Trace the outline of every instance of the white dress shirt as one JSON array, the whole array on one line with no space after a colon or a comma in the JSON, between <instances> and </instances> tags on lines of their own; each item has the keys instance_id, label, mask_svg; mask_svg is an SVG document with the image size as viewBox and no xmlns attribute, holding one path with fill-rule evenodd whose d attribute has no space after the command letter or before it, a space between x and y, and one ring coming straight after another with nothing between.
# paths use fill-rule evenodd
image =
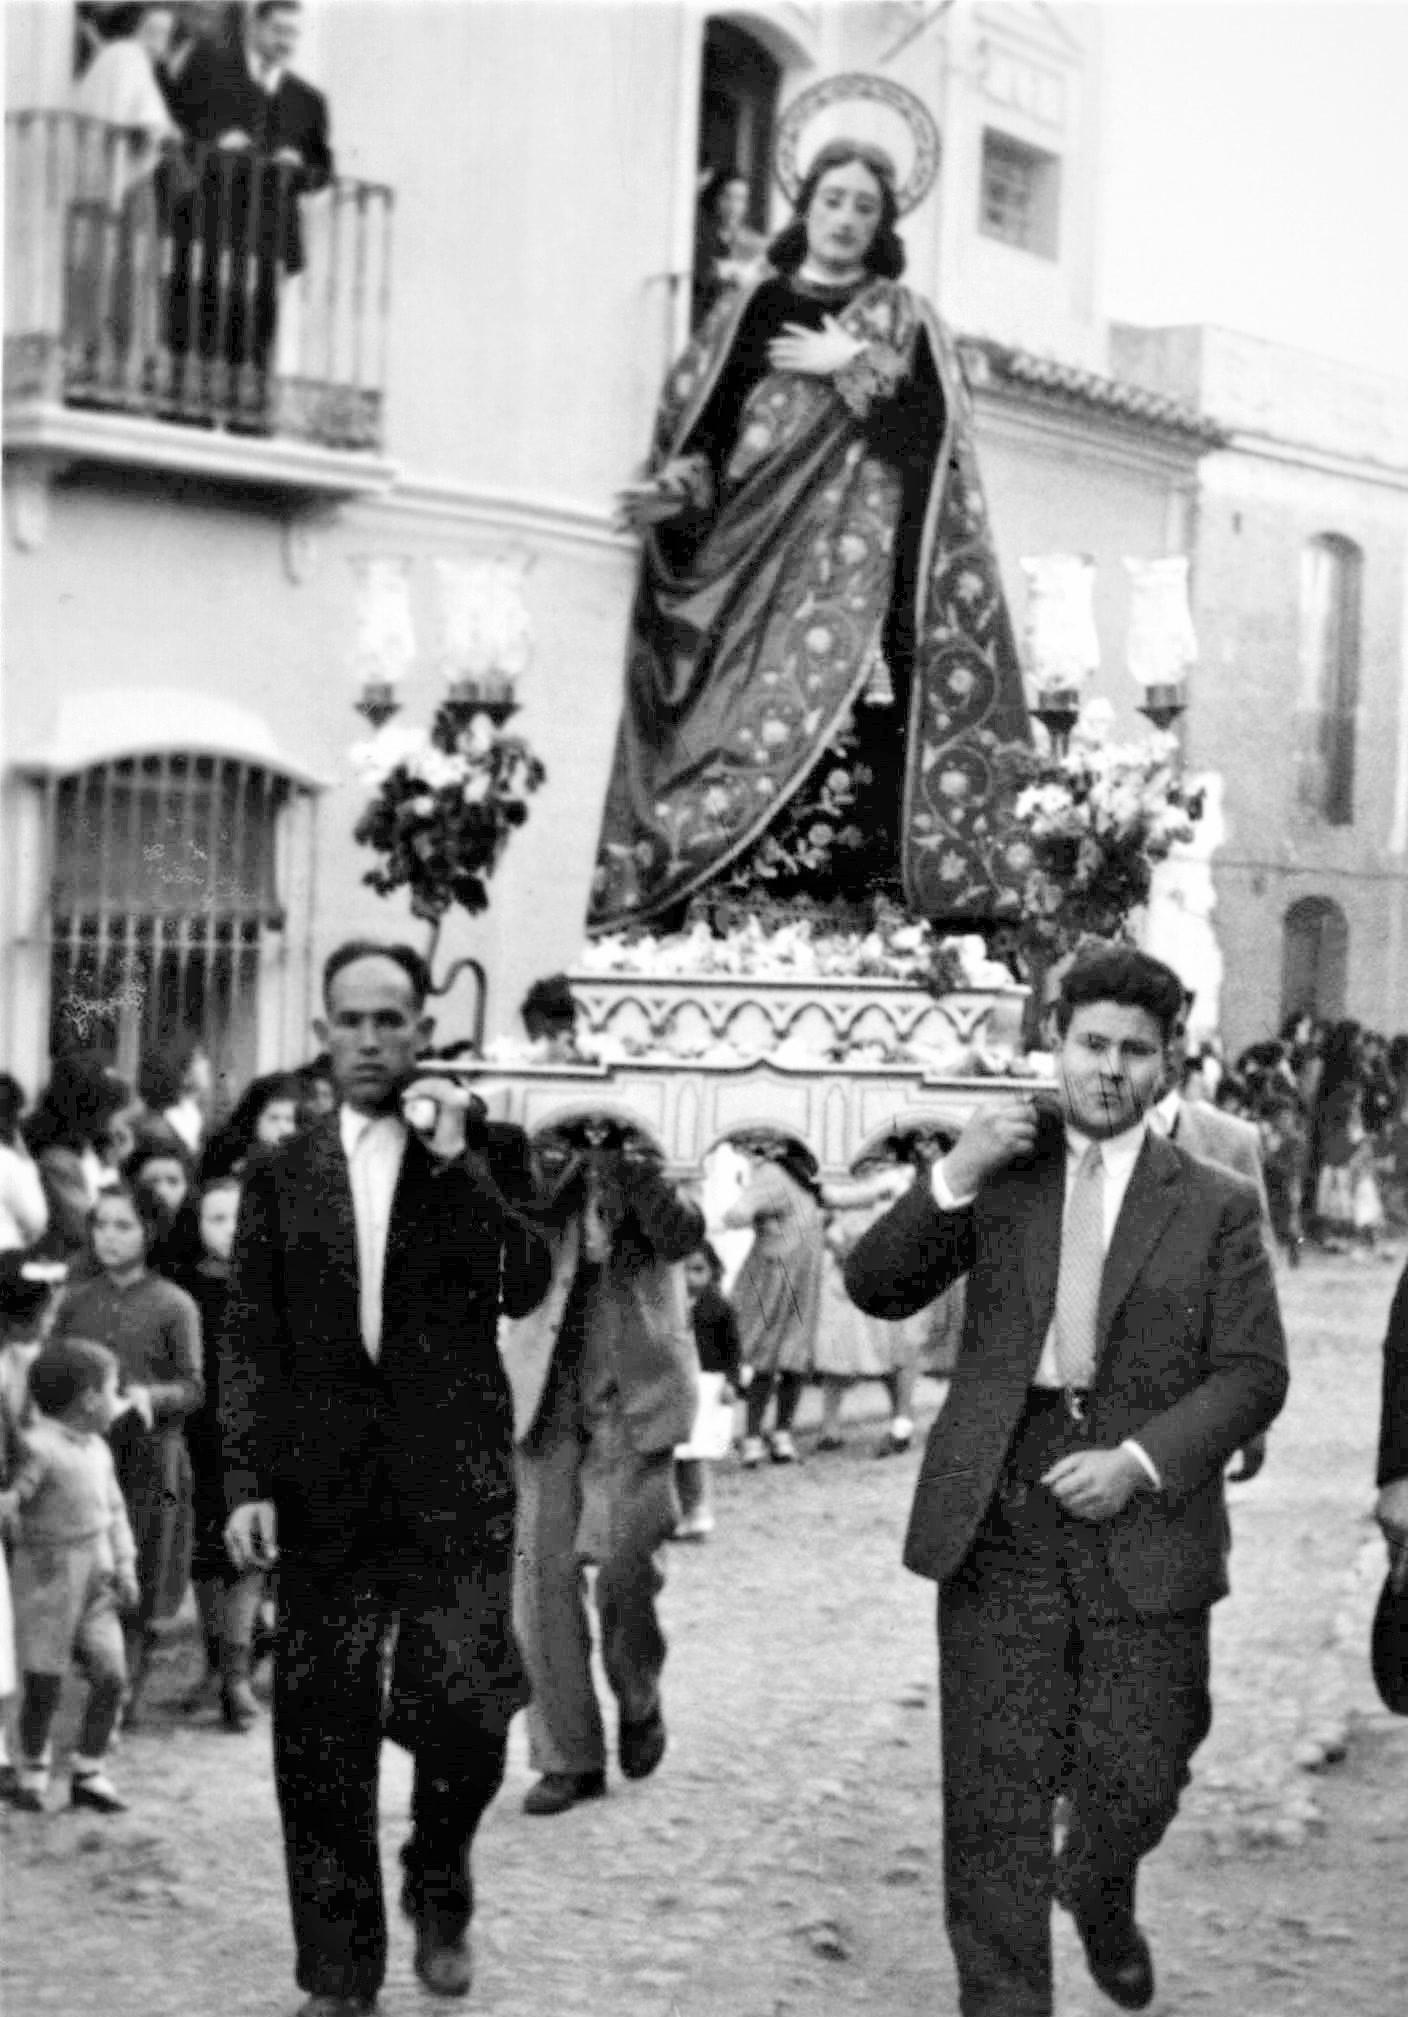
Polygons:
<instances>
[{"instance_id":1,"label":"white dress shirt","mask_svg":"<svg viewBox=\"0 0 1408 2017\"><path fill-rule=\"evenodd\" d=\"M1132 1174L1144 1144L1148 1123L1147 1114L1132 1128L1100 1142L1104 1171L1103 1214L1104 1247L1107 1255ZM1032 1384L1039 1388L1060 1390L1063 1385L1057 1354L1054 1319L1045 1338ZM932 1186L935 1200L941 1210L961 1209L972 1203L976 1194L956 1195L948 1184L942 1160L932 1168ZM1064 1177L1065 1199L1069 1199L1071 1184L1092 1139L1068 1126L1066 1130L1067 1152ZM1161 1487L1162 1480L1151 1458L1137 1441L1128 1438L1121 1446L1135 1456L1156 1487Z\"/></svg>"},{"instance_id":2,"label":"white dress shirt","mask_svg":"<svg viewBox=\"0 0 1408 2017\"><path fill-rule=\"evenodd\" d=\"M406 1146L406 1128L399 1115L366 1115L344 1104L339 1115L341 1143L347 1159L357 1235L360 1325L364 1347L373 1362L380 1357L385 1263L392 1204Z\"/></svg>"},{"instance_id":3,"label":"white dress shirt","mask_svg":"<svg viewBox=\"0 0 1408 2017\"><path fill-rule=\"evenodd\" d=\"M1150 1111L1147 1117L1150 1127L1171 1140L1175 1137L1182 1104L1182 1096L1178 1088L1173 1088L1162 1097Z\"/></svg>"}]
</instances>

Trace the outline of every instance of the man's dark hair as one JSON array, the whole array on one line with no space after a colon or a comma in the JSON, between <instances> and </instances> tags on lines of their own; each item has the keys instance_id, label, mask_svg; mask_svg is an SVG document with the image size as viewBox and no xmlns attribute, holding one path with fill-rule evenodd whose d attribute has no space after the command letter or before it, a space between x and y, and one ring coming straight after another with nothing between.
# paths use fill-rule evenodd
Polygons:
<instances>
[{"instance_id":1,"label":"man's dark hair","mask_svg":"<svg viewBox=\"0 0 1408 2017\"><path fill-rule=\"evenodd\" d=\"M580 1008L573 994L569 977L564 973L558 973L535 980L520 1005L520 1015L525 1025L531 1032L534 1021L554 1027L574 1027Z\"/></svg>"},{"instance_id":2,"label":"man's dark hair","mask_svg":"<svg viewBox=\"0 0 1408 2017\"><path fill-rule=\"evenodd\" d=\"M423 956L412 946L402 943L385 943L369 939L345 941L328 956L323 969L322 988L324 1005L329 1007L332 986L338 974L352 964L364 959L375 958L385 959L401 968L412 984L417 1008L423 1007L431 992L432 982L429 968Z\"/></svg>"},{"instance_id":3,"label":"man's dark hair","mask_svg":"<svg viewBox=\"0 0 1408 2017\"><path fill-rule=\"evenodd\" d=\"M301 14L302 10L301 0L258 0L253 11L253 20L260 21L275 13L286 12Z\"/></svg>"},{"instance_id":4,"label":"man's dark hair","mask_svg":"<svg viewBox=\"0 0 1408 2017\"><path fill-rule=\"evenodd\" d=\"M822 177L832 170L859 162L875 177L881 193L881 216L865 260L866 271L873 277L897 280L905 269L906 251L895 230L899 214L893 166L882 152L863 143L838 139L822 145L811 163L799 189L792 219L767 247L767 259L778 272L790 275L800 267L807 253L806 218Z\"/></svg>"},{"instance_id":5,"label":"man's dark hair","mask_svg":"<svg viewBox=\"0 0 1408 2017\"><path fill-rule=\"evenodd\" d=\"M1076 1008L1102 1002L1144 1010L1158 1023L1165 1044L1171 1039L1183 1014L1184 988L1180 977L1164 963L1132 947L1113 946L1079 953L1062 980L1054 1011L1055 1026L1061 1037L1068 1032Z\"/></svg>"},{"instance_id":6,"label":"man's dark hair","mask_svg":"<svg viewBox=\"0 0 1408 2017\"><path fill-rule=\"evenodd\" d=\"M118 1361L114 1353L100 1342L79 1337L67 1337L47 1342L33 1362L28 1373L28 1389L35 1406L50 1419L59 1417L85 1394L102 1390L111 1373L118 1371Z\"/></svg>"}]
</instances>

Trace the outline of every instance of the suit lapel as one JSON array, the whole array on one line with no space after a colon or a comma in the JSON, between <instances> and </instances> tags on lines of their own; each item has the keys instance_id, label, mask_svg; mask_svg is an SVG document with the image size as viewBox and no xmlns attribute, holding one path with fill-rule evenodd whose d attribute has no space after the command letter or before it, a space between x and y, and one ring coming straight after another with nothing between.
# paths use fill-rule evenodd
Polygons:
<instances>
[{"instance_id":1,"label":"suit lapel","mask_svg":"<svg viewBox=\"0 0 1408 2017\"><path fill-rule=\"evenodd\" d=\"M359 1295L359 1267L356 1224L347 1160L341 1144L339 1117L335 1112L306 1136L310 1189L317 1213L320 1243L323 1249L323 1276L328 1292L347 1305L336 1328L340 1332L345 1326L353 1339L360 1336Z\"/></svg>"},{"instance_id":2,"label":"suit lapel","mask_svg":"<svg viewBox=\"0 0 1408 2017\"><path fill-rule=\"evenodd\" d=\"M1112 1236L1101 1283L1098 1325L1098 1347L1103 1351L1113 1319L1133 1287L1146 1260L1182 1201L1181 1168L1178 1153L1163 1137L1148 1133L1128 1185Z\"/></svg>"},{"instance_id":3,"label":"suit lapel","mask_svg":"<svg viewBox=\"0 0 1408 2017\"><path fill-rule=\"evenodd\" d=\"M432 1172L431 1157L423 1142L409 1129L392 1200L383 1273L382 1330L383 1350L395 1319L405 1313L407 1299L400 1286L417 1236L423 1227L429 1204L426 1192Z\"/></svg>"}]
</instances>

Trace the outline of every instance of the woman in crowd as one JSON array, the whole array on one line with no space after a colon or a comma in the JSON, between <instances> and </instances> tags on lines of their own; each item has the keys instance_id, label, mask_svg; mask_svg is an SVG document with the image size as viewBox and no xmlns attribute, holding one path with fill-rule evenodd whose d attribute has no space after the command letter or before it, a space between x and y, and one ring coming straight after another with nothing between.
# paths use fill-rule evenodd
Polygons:
<instances>
[{"instance_id":1,"label":"woman in crowd","mask_svg":"<svg viewBox=\"0 0 1408 2017\"><path fill-rule=\"evenodd\" d=\"M942 917L991 916L997 896L1017 876L980 811L996 790L992 749L1028 735L1020 668L989 536L960 377L933 312L898 281L905 260L893 163L871 146L839 139L819 148L800 186L793 221L769 246L768 265L709 321L669 377L647 478L622 494L622 518L644 541L628 646L624 708L603 820L589 925L600 933L678 915L696 891L746 866L835 768L839 746L854 799L828 873L839 894L867 903L875 886L906 889L915 910Z\"/></svg>"},{"instance_id":2,"label":"woman in crowd","mask_svg":"<svg viewBox=\"0 0 1408 2017\"><path fill-rule=\"evenodd\" d=\"M206 1135L213 1084L213 1072L210 1059L199 1036L187 1034L143 1058L139 1067L137 1089L150 1119L159 1119L175 1131L192 1158L199 1158Z\"/></svg>"},{"instance_id":3,"label":"woman in crowd","mask_svg":"<svg viewBox=\"0 0 1408 2017\"><path fill-rule=\"evenodd\" d=\"M775 1463L792 1463L798 1459L792 1428L805 1383L812 1370L820 1309L824 1247L822 1207L814 1157L800 1142L761 1130L733 1138L749 1165L747 1181L722 1221L727 1228L753 1230L754 1240L734 1285L733 1298L744 1364L751 1369L742 1457L745 1467L756 1467L765 1455L763 1427L769 1403L775 1399L775 1422L767 1447Z\"/></svg>"},{"instance_id":4,"label":"woman in crowd","mask_svg":"<svg viewBox=\"0 0 1408 2017\"><path fill-rule=\"evenodd\" d=\"M296 1074L272 1073L253 1080L219 1131L212 1137L201 1160L200 1173L203 1186L221 1177L242 1177L251 1155L262 1149L272 1149L298 1132L305 1087Z\"/></svg>"},{"instance_id":5,"label":"woman in crowd","mask_svg":"<svg viewBox=\"0 0 1408 2017\"><path fill-rule=\"evenodd\" d=\"M692 328L702 323L719 301L745 284L761 260L766 244L764 236L751 228L746 221L751 196L747 177L727 167L710 175L704 185L697 215L692 284Z\"/></svg>"},{"instance_id":6,"label":"woman in crowd","mask_svg":"<svg viewBox=\"0 0 1408 2017\"><path fill-rule=\"evenodd\" d=\"M101 1192L114 1179L111 1162L113 1126L130 1105L130 1090L117 1074L92 1057L76 1056L55 1059L49 1083L26 1124L26 1136L43 1184L49 1221L44 1250L61 1259L78 1260L88 1252L89 1215Z\"/></svg>"},{"instance_id":7,"label":"woman in crowd","mask_svg":"<svg viewBox=\"0 0 1408 2017\"><path fill-rule=\"evenodd\" d=\"M26 1102L21 1084L8 1073L0 1073L0 1252L26 1249L36 1243L48 1228L48 1207L40 1174L28 1150L20 1125Z\"/></svg>"},{"instance_id":8,"label":"woman in crowd","mask_svg":"<svg viewBox=\"0 0 1408 2017\"><path fill-rule=\"evenodd\" d=\"M153 1271L175 1280L198 1262L201 1254L193 1165L182 1140L164 1123L140 1127L134 1147L122 1169L127 1180L154 1200L160 1229L148 1258Z\"/></svg>"},{"instance_id":9,"label":"woman in crowd","mask_svg":"<svg viewBox=\"0 0 1408 2017\"><path fill-rule=\"evenodd\" d=\"M896 1322L866 1316L849 1300L842 1273L846 1257L862 1233L908 1189L916 1174L915 1161L900 1162L883 1155L864 1159L850 1182L825 1185L822 1196L828 1212L821 1309L813 1368L823 1390L823 1416L818 1448L827 1451L842 1449L841 1410L848 1388L865 1380L882 1382L891 1402L891 1422L876 1455L887 1456L908 1450L914 1437L913 1394L921 1354L929 1334L930 1310Z\"/></svg>"},{"instance_id":10,"label":"woman in crowd","mask_svg":"<svg viewBox=\"0 0 1408 2017\"><path fill-rule=\"evenodd\" d=\"M158 80L158 68L170 45L176 18L174 5L153 4L112 10L119 30L101 44L73 88L72 107L79 114L77 184L69 272L69 339L72 353L96 369L99 389L155 362L159 300L160 242L156 173L163 144L180 138Z\"/></svg>"},{"instance_id":11,"label":"woman in crowd","mask_svg":"<svg viewBox=\"0 0 1408 2017\"><path fill-rule=\"evenodd\" d=\"M191 1538L191 1481L182 1423L204 1398L200 1317L190 1295L151 1271L148 1257L163 1227L159 1209L149 1193L125 1183L102 1194L91 1215L91 1248L96 1274L66 1290L54 1320L53 1335L84 1338L107 1345L118 1360L123 1411L111 1432L114 1460L136 1538L141 1602L126 1628L129 1696L126 1719L133 1719L154 1640L154 1624L178 1610L188 1582Z\"/></svg>"}]
</instances>

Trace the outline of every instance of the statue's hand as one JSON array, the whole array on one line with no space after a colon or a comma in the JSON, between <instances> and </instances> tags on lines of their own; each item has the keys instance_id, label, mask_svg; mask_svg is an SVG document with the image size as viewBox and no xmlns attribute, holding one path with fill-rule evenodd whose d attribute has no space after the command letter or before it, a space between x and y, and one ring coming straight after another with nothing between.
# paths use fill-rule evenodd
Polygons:
<instances>
[{"instance_id":1,"label":"statue's hand","mask_svg":"<svg viewBox=\"0 0 1408 2017\"><path fill-rule=\"evenodd\" d=\"M657 524L668 522L680 516L689 502L684 495L664 488L661 479L626 486L617 496L616 529L628 532L642 532Z\"/></svg>"},{"instance_id":2,"label":"statue's hand","mask_svg":"<svg viewBox=\"0 0 1408 2017\"><path fill-rule=\"evenodd\" d=\"M782 333L769 344L769 362L776 369L814 376L833 376L852 363L866 345L846 332L835 318L828 316L821 331L812 331L797 323L784 324Z\"/></svg>"}]
</instances>

